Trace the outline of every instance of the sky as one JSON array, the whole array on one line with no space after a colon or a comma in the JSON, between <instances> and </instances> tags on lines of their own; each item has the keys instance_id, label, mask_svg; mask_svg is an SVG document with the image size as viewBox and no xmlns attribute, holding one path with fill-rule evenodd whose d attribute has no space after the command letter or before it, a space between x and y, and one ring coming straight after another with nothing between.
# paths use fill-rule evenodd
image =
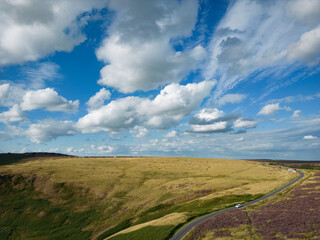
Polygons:
<instances>
[{"instance_id":1,"label":"sky","mask_svg":"<svg viewBox=\"0 0 320 240\"><path fill-rule=\"evenodd\" d=\"M170 156L251 159L257 158L298 160L320 160L320 0L314 0L239 0L235 1L225 0L91 0L0 0L0 152L57 152L80 156Z\"/></svg>"}]
</instances>

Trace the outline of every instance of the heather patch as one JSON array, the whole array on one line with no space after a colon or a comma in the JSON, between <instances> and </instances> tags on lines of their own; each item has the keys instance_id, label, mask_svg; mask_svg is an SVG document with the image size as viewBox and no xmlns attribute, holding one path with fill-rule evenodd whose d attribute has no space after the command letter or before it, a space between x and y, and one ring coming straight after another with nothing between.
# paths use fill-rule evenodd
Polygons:
<instances>
[{"instance_id":1,"label":"heather patch","mask_svg":"<svg viewBox=\"0 0 320 240\"><path fill-rule=\"evenodd\" d=\"M265 239L273 239L280 235L287 238L306 239L312 239L315 234L320 228L320 188L319 173L316 173L314 178L310 179L306 184L302 185L291 191L287 198L278 202L261 207L259 210L253 211L250 214L253 224L253 226L256 232ZM307 183L311 181L313 183Z\"/></svg>"},{"instance_id":2,"label":"heather patch","mask_svg":"<svg viewBox=\"0 0 320 240\"><path fill-rule=\"evenodd\" d=\"M209 232L214 230L215 232L215 237L230 237L231 235L230 231L226 230L226 228L236 228L244 224L246 225L249 224L249 220L247 215L245 211L239 210L235 210L214 217L198 225L186 238L186 240L194 240L205 237L205 235Z\"/></svg>"}]
</instances>

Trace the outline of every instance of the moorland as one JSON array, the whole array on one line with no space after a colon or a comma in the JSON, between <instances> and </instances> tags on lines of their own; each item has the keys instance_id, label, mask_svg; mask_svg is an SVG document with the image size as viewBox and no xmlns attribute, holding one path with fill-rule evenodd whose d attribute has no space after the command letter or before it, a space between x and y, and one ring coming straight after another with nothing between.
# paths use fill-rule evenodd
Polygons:
<instances>
[{"instance_id":1,"label":"moorland","mask_svg":"<svg viewBox=\"0 0 320 240\"><path fill-rule=\"evenodd\" d=\"M0 166L0 239L110 239L114 240L129 239L168 239L181 226L192 219L210 212L221 209L258 198L294 179L296 175L283 169L265 166L258 162L241 160L197 158L132 157L112 158L92 158L61 156L42 156L35 158L31 158L9 162Z\"/></svg>"},{"instance_id":2,"label":"moorland","mask_svg":"<svg viewBox=\"0 0 320 240\"><path fill-rule=\"evenodd\" d=\"M273 197L244 208L231 211L227 213L221 214L202 223L192 230L184 240L232 239L277 239L281 240L288 239L320 239L320 207L319 203L320 199L320 171L305 171L305 175L304 179ZM302 169L312 169L317 166L320 162L314 163L290 163L286 165L298 166Z\"/></svg>"}]
</instances>

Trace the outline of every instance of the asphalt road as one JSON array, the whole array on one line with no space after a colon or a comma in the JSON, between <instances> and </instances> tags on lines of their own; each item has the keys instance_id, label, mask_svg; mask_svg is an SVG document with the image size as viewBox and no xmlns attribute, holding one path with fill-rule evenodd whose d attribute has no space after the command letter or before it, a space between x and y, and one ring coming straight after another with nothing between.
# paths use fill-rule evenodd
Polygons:
<instances>
[{"instance_id":1,"label":"asphalt road","mask_svg":"<svg viewBox=\"0 0 320 240\"><path fill-rule=\"evenodd\" d=\"M179 240L181 239L195 227L199 224L219 214L233 210L238 209L235 207L231 207L226 209L225 209L215 212L205 215L193 221L186 225L173 235L170 239L171 240ZM295 179L289 183L270 193L262 197L252 201L242 204L243 207L252 204L270 197L274 195L288 187L295 183L299 180L304 177L304 173L297 171L300 175Z\"/></svg>"}]
</instances>

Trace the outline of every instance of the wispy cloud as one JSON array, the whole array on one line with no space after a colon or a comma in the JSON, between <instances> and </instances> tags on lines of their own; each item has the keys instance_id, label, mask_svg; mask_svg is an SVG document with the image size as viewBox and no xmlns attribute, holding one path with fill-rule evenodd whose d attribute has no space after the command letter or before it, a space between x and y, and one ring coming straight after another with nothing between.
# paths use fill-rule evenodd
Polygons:
<instances>
[{"instance_id":1,"label":"wispy cloud","mask_svg":"<svg viewBox=\"0 0 320 240\"><path fill-rule=\"evenodd\" d=\"M208 79L217 78L218 82L213 99L219 98L242 81L254 78L257 74L261 77L266 76L273 79L272 84L269 89L263 97L277 89L292 83L291 79L284 78L284 76L288 76L312 62L313 64L319 62L319 44L317 44L319 40L317 23L318 15L320 14L317 1L276 1L272 3L267 1L240 0L232 2L227 12L222 19L214 32L210 46L209 53L209 62L204 72L204 76ZM309 7L299 11L297 10L301 4ZM305 77L303 73L300 78ZM293 60L298 60L298 64Z\"/></svg>"},{"instance_id":2,"label":"wispy cloud","mask_svg":"<svg viewBox=\"0 0 320 240\"><path fill-rule=\"evenodd\" d=\"M40 63L38 64L34 67L26 67L22 69L22 72L28 82L25 84L30 88L35 89L44 88L45 86L45 82L47 81L51 81L56 80L62 78L61 74L59 74L59 67L57 64L49 62L43 62L45 63Z\"/></svg>"}]
</instances>

